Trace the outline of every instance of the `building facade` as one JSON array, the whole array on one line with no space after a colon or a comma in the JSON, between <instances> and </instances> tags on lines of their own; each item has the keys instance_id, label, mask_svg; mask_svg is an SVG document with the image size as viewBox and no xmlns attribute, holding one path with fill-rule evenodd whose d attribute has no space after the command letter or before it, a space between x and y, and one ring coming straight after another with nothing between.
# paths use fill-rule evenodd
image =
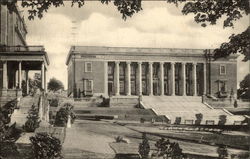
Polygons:
<instances>
[{"instance_id":1,"label":"building facade","mask_svg":"<svg viewBox=\"0 0 250 159\"><path fill-rule=\"evenodd\" d=\"M68 96L81 97L91 95L97 96L101 95L106 96L184 96L200 96L204 94L225 98L236 94L237 88L237 56L233 55L229 57L216 60L213 60L210 53L210 50L192 49L179 49L157 48L140 48L118 47L77 46L72 46L67 57L66 64L68 67Z\"/></svg>"},{"instance_id":2,"label":"building facade","mask_svg":"<svg viewBox=\"0 0 250 159\"><path fill-rule=\"evenodd\" d=\"M6 5L0 5L0 106L5 104L7 102L13 100L22 96L22 82L25 81L27 93L28 94L29 90L28 75L29 71L33 70L37 71L41 71L42 79L42 88L46 90L46 71L49 64L49 60L46 52L43 46L28 46L26 42L27 28L25 24L24 19L21 15L17 7L15 12L10 12Z\"/></svg>"}]
</instances>

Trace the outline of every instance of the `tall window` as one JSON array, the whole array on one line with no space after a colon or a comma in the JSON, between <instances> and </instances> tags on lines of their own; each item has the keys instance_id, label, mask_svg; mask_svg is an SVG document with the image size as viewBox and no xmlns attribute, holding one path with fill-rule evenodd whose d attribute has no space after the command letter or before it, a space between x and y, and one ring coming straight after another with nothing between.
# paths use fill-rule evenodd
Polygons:
<instances>
[{"instance_id":1,"label":"tall window","mask_svg":"<svg viewBox=\"0 0 250 159\"><path fill-rule=\"evenodd\" d=\"M221 81L220 84L220 92L226 92L226 81Z\"/></svg>"},{"instance_id":2,"label":"tall window","mask_svg":"<svg viewBox=\"0 0 250 159\"><path fill-rule=\"evenodd\" d=\"M92 63L90 62L85 62L85 72L92 72Z\"/></svg>"},{"instance_id":3,"label":"tall window","mask_svg":"<svg viewBox=\"0 0 250 159\"><path fill-rule=\"evenodd\" d=\"M86 80L86 90L88 91L92 91L93 87L93 80Z\"/></svg>"},{"instance_id":4,"label":"tall window","mask_svg":"<svg viewBox=\"0 0 250 159\"><path fill-rule=\"evenodd\" d=\"M220 65L220 75L225 75L226 73L226 66L224 65Z\"/></svg>"}]
</instances>

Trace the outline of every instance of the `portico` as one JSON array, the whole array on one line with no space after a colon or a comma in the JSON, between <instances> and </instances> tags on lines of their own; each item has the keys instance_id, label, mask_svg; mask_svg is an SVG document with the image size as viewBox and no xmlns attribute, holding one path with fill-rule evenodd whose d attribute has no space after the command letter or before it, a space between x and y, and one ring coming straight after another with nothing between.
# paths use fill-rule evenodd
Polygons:
<instances>
[{"instance_id":1,"label":"portico","mask_svg":"<svg viewBox=\"0 0 250 159\"><path fill-rule=\"evenodd\" d=\"M26 94L29 94L29 71L41 71L41 88L45 91L47 91L46 80L46 75L47 69L49 62L47 54L42 46L28 46L30 47L24 46L14 46L12 47L1 47L0 52L0 96L1 100L0 104L4 104L6 102L22 96L22 81L26 81L24 82L26 89Z\"/></svg>"},{"instance_id":2,"label":"portico","mask_svg":"<svg viewBox=\"0 0 250 159\"><path fill-rule=\"evenodd\" d=\"M105 89L106 88L109 95L121 96L122 95L132 96L134 95L138 96L142 95L157 96L173 96L177 95L182 96L195 96L204 94L206 89L204 88L206 85L205 76L200 76L200 74L206 70L205 63L188 62L178 61L107 61L108 66L104 72L109 74L105 77L111 77L106 80L107 81ZM203 82L199 82L199 86L197 88L197 74L199 75L199 79Z\"/></svg>"}]
</instances>

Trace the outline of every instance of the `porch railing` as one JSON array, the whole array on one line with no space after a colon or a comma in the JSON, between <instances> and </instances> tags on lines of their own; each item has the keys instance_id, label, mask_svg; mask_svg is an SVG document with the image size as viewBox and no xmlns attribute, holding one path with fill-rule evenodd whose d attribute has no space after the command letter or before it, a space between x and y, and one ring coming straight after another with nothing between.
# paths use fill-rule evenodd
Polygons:
<instances>
[{"instance_id":1,"label":"porch railing","mask_svg":"<svg viewBox=\"0 0 250 159\"><path fill-rule=\"evenodd\" d=\"M45 48L42 46L2 46L4 45L0 46L0 52L16 52L31 51L39 51L37 52L41 51L45 51Z\"/></svg>"}]
</instances>

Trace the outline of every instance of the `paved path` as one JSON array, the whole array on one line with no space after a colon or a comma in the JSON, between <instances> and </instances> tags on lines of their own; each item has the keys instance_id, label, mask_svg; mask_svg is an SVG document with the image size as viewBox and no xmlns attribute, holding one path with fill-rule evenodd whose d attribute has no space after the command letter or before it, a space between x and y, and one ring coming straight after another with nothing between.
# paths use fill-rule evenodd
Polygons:
<instances>
[{"instance_id":1,"label":"paved path","mask_svg":"<svg viewBox=\"0 0 250 159\"><path fill-rule=\"evenodd\" d=\"M80 154L81 156L86 152L92 152L96 153L109 155L110 153L110 156L114 156L114 151L110 148L109 143L113 142L115 140L114 139L110 137L85 130L85 128L79 125L78 126L77 120L75 124L73 124L72 128L67 128L66 132L66 136L65 141L63 144L63 152L69 154L71 150L76 156L78 153L78 157Z\"/></svg>"}]
</instances>

